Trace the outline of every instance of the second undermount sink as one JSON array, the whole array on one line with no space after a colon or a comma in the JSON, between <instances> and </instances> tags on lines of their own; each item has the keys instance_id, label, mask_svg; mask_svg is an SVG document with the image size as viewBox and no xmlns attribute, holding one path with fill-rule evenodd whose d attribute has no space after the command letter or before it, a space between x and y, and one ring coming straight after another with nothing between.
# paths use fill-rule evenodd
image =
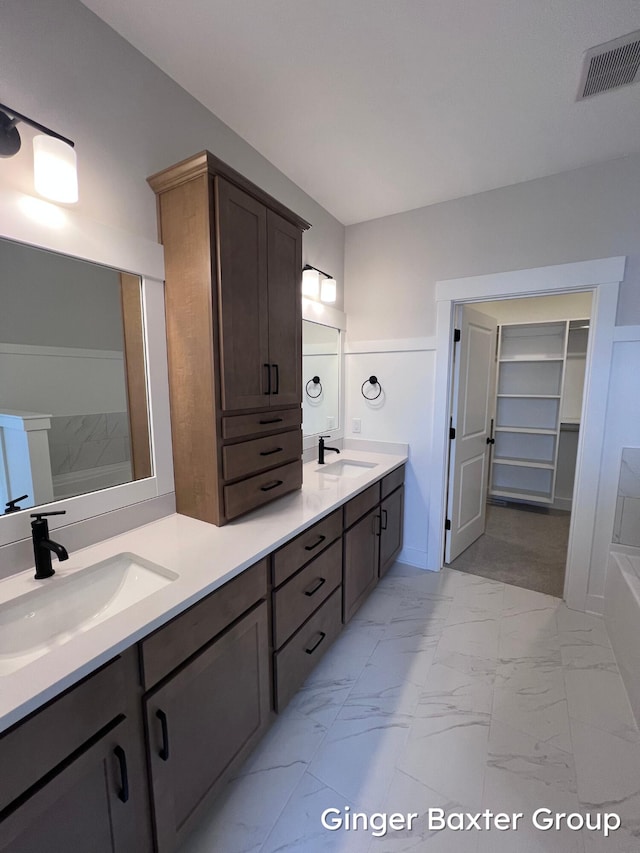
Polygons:
<instances>
[{"instance_id":1,"label":"second undermount sink","mask_svg":"<svg viewBox=\"0 0 640 853\"><path fill-rule=\"evenodd\" d=\"M376 463L344 459L343 459L321 466L316 470L320 473L348 478L355 478L363 475L369 469L376 467Z\"/></svg>"},{"instance_id":2,"label":"second undermount sink","mask_svg":"<svg viewBox=\"0 0 640 853\"><path fill-rule=\"evenodd\" d=\"M39 582L24 573L0 582L0 676L8 675L77 635L103 622L166 586L178 577L176 573L131 553L121 553L99 562L66 574L59 568L53 577Z\"/></svg>"}]
</instances>

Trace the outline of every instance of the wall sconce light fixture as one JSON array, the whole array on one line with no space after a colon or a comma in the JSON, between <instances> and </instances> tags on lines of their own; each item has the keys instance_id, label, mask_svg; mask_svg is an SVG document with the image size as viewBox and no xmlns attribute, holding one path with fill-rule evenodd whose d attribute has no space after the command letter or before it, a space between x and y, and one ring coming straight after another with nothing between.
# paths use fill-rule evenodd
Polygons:
<instances>
[{"instance_id":1,"label":"wall sconce light fixture","mask_svg":"<svg viewBox=\"0 0 640 853\"><path fill-rule=\"evenodd\" d=\"M76 159L74 142L16 111L0 103L0 157L9 158L18 153L21 147L21 138L16 126L20 121L40 131L42 135L35 136L33 140L34 160L34 185L37 193L56 202L73 203L78 201L78 189Z\"/></svg>"},{"instance_id":2,"label":"wall sconce light fixture","mask_svg":"<svg viewBox=\"0 0 640 853\"><path fill-rule=\"evenodd\" d=\"M307 264L303 269L303 277L302 290L303 296L326 303L335 303L337 296L337 287L335 279L329 274ZM324 277L320 282L320 276Z\"/></svg>"}]
</instances>

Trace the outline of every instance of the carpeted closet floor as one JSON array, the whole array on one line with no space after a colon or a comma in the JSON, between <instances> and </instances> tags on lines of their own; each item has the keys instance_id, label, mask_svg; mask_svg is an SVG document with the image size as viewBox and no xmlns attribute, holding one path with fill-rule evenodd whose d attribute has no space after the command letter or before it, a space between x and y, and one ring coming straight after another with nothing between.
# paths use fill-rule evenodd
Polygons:
<instances>
[{"instance_id":1,"label":"carpeted closet floor","mask_svg":"<svg viewBox=\"0 0 640 853\"><path fill-rule=\"evenodd\" d=\"M486 532L476 542L449 564L454 569L562 598L570 519L569 512L523 505L510 504L505 506L489 504L487 508Z\"/></svg>"}]
</instances>

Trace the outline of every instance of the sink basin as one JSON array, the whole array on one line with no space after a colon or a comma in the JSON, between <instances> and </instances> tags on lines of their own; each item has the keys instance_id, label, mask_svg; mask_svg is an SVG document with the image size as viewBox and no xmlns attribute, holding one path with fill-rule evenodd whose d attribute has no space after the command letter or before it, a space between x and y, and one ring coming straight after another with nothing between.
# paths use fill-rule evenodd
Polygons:
<instances>
[{"instance_id":1,"label":"sink basin","mask_svg":"<svg viewBox=\"0 0 640 853\"><path fill-rule=\"evenodd\" d=\"M0 676L13 672L77 635L90 629L152 594L170 583L178 577L176 573L130 553L121 553L100 562L66 574L62 568L51 578L40 581L24 574L0 582Z\"/></svg>"},{"instance_id":2,"label":"sink basin","mask_svg":"<svg viewBox=\"0 0 640 853\"><path fill-rule=\"evenodd\" d=\"M376 463L343 459L332 463L321 466L316 470L320 473L348 478L356 478L363 475L369 469L376 467Z\"/></svg>"}]
</instances>

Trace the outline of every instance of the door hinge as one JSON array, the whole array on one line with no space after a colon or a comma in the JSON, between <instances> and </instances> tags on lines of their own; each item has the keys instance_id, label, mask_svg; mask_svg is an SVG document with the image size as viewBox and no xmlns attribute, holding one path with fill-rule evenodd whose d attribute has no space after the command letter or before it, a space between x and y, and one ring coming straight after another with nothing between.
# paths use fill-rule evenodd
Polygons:
<instances>
[{"instance_id":1,"label":"door hinge","mask_svg":"<svg viewBox=\"0 0 640 853\"><path fill-rule=\"evenodd\" d=\"M455 344L461 340L461 330L456 328L455 330L454 328L454 335L453 339Z\"/></svg>"},{"instance_id":2,"label":"door hinge","mask_svg":"<svg viewBox=\"0 0 640 853\"><path fill-rule=\"evenodd\" d=\"M447 518L445 521L445 530L447 531L451 530L451 520Z\"/></svg>"},{"instance_id":3,"label":"door hinge","mask_svg":"<svg viewBox=\"0 0 640 853\"><path fill-rule=\"evenodd\" d=\"M450 427L449 434L449 439L452 440L456 438L456 430L454 427Z\"/></svg>"}]
</instances>

